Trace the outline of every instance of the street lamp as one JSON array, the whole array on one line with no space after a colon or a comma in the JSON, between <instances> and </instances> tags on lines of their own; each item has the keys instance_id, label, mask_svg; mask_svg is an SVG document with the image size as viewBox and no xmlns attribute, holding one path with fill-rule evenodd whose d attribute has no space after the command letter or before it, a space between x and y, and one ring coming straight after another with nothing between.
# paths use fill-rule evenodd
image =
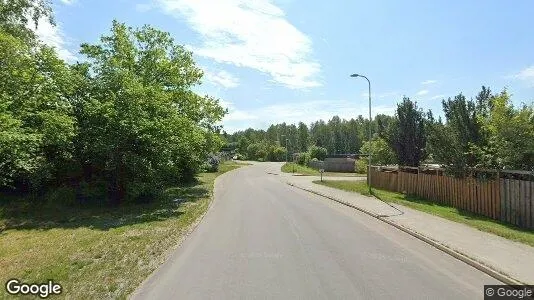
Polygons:
<instances>
[{"instance_id":1,"label":"street lamp","mask_svg":"<svg viewBox=\"0 0 534 300\"><path fill-rule=\"evenodd\" d=\"M369 109L369 158L368 179L368 184L369 194L371 194L371 155L372 149L371 145L372 133L372 127L371 120L372 122L371 115L371 84L369 80L366 76L358 74L352 74L351 77L360 77L365 78L368 82L368 89Z\"/></svg>"}]
</instances>

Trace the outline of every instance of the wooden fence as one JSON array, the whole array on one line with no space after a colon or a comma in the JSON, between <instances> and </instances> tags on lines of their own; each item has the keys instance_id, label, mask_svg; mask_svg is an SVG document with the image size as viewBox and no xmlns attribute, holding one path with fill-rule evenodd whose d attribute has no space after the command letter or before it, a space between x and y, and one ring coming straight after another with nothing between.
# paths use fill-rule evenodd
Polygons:
<instances>
[{"instance_id":1,"label":"wooden fence","mask_svg":"<svg viewBox=\"0 0 534 300\"><path fill-rule=\"evenodd\" d=\"M460 179L441 175L417 173L379 171L376 167L373 167L371 173L373 187L419 196L428 200L453 207L519 226L525 228L534 229L534 181L497 178L490 180L480 180L473 178Z\"/></svg>"}]
</instances>

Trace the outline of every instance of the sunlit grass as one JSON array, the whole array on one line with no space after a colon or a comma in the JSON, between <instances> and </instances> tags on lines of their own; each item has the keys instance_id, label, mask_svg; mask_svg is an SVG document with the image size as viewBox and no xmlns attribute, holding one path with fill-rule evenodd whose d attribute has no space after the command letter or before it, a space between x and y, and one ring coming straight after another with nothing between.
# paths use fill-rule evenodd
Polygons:
<instances>
[{"instance_id":1,"label":"sunlit grass","mask_svg":"<svg viewBox=\"0 0 534 300\"><path fill-rule=\"evenodd\" d=\"M452 207L429 201L421 198L373 188L373 192L375 196L385 201L399 204L427 213L460 223L465 224L482 231L492 233L502 237L532 246L534 246L534 230L523 229L513 225L501 222ZM333 181L323 180L323 182L319 181L314 181L314 183L347 191L356 192L365 195L369 195L366 182L345 181Z\"/></svg>"},{"instance_id":2,"label":"sunlit grass","mask_svg":"<svg viewBox=\"0 0 534 300\"><path fill-rule=\"evenodd\" d=\"M320 172L318 170L305 166L294 163L286 163L282 166L281 171L287 173L296 173L305 175L320 176ZM330 176L351 177L351 176L358 177L364 177L367 175L365 174L356 173L336 172L326 172L322 174L324 175L322 176Z\"/></svg>"},{"instance_id":3,"label":"sunlit grass","mask_svg":"<svg viewBox=\"0 0 534 300\"><path fill-rule=\"evenodd\" d=\"M6 207L0 207L0 230L4 226L0 234L0 282L4 283L10 278L17 278L25 282L45 282L50 278L63 286L63 293L60 297L82 299L125 298L158 266L163 262L169 252L177 246L184 233L207 209L211 200L214 180L219 175L244 165L229 162L221 164L219 172L199 174L197 182L186 186L170 188L165 191L163 196L154 203L113 208L67 209L63 211L43 212L29 210L14 216L8 215ZM8 297L3 287L0 298Z\"/></svg>"}]
</instances>

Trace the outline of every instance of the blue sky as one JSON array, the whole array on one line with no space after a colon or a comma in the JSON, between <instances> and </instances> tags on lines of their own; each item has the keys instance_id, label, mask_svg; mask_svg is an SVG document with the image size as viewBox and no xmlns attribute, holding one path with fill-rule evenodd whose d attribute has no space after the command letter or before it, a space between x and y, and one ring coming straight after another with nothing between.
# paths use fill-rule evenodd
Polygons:
<instances>
[{"instance_id":1,"label":"blue sky","mask_svg":"<svg viewBox=\"0 0 534 300\"><path fill-rule=\"evenodd\" d=\"M362 73L372 81L373 113L393 114L396 104L405 95L417 101L423 109L431 109L438 115L441 111L441 99L461 92L473 98L482 85L490 86L495 92L505 87L513 94L514 103L531 103L534 99L534 41L531 17L534 10L534 1L473 0L469 1L348 1L255 0L53 0L58 27L42 26L37 30L43 41L58 48L61 56L70 61L83 58L78 54L80 42L97 42L100 35L108 32L113 18L134 27L148 24L171 33L177 41L194 51L196 60L205 73L203 84L195 88L198 92L220 98L229 111L223 123L228 132L252 127L265 129L270 123L327 120L336 114L345 119L367 114L367 82L360 78L349 78L350 73Z\"/></svg>"}]
</instances>

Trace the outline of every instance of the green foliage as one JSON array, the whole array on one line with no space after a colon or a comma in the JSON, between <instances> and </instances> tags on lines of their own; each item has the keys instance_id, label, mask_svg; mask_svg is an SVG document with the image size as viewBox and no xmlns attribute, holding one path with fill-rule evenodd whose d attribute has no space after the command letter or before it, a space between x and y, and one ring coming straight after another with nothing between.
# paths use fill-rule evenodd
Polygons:
<instances>
[{"instance_id":1,"label":"green foliage","mask_svg":"<svg viewBox=\"0 0 534 300\"><path fill-rule=\"evenodd\" d=\"M287 146L290 154L307 151L310 145L314 145L326 148L329 153L357 153L360 148L362 141L367 139L368 121L361 116L356 119L345 120L335 116L326 123L322 120L312 123L310 127L300 121L298 125L282 123L270 125L267 130L255 130L251 128L244 131L239 131L228 136L228 142L235 142L239 144L239 151L245 153L249 144L254 143L264 143L268 145ZM372 127L376 127L375 121ZM380 115L386 118L388 116Z\"/></svg>"},{"instance_id":2,"label":"green foliage","mask_svg":"<svg viewBox=\"0 0 534 300\"><path fill-rule=\"evenodd\" d=\"M491 95L489 89L483 87L483 91L478 96L478 105L472 100L468 100L461 94L442 102L446 120L445 124L430 118L428 122L429 139L429 149L432 154L433 159L445 165L449 173L459 177L467 175L470 169L481 165L479 158L481 154L477 151L487 146L487 140L483 133L481 120L487 111Z\"/></svg>"},{"instance_id":3,"label":"green foliage","mask_svg":"<svg viewBox=\"0 0 534 300\"><path fill-rule=\"evenodd\" d=\"M79 156L90 159L84 163L92 170L100 169L109 180L111 195L115 201L120 201L125 194L134 199L146 195L152 196L152 192L148 190L150 186L158 188L167 182L190 180L195 172L199 170L208 153L222 146L222 141L213 133L217 130L211 125L221 119L225 112L215 99L199 96L190 91L191 87L200 82L202 71L196 67L191 54L180 45L176 45L170 35L148 26L138 29L133 29L114 21L110 36L102 36L100 45L83 44L81 53L88 57L87 68L79 67L84 72L79 75L91 88L87 97L76 103L77 118L81 128L78 142L81 144ZM145 189L144 182L150 183Z\"/></svg>"},{"instance_id":4,"label":"green foliage","mask_svg":"<svg viewBox=\"0 0 534 300\"><path fill-rule=\"evenodd\" d=\"M244 160L246 159L245 156L239 153L237 154L236 155L236 160Z\"/></svg>"},{"instance_id":5,"label":"green foliage","mask_svg":"<svg viewBox=\"0 0 534 300\"><path fill-rule=\"evenodd\" d=\"M267 160L270 161L275 161L279 162L287 160L286 159L287 151L285 147L273 146L275 145L267 147L269 148L266 161Z\"/></svg>"},{"instance_id":6,"label":"green foliage","mask_svg":"<svg viewBox=\"0 0 534 300\"><path fill-rule=\"evenodd\" d=\"M299 152L303 152L307 151L309 142L309 131L307 126L303 122L299 122L298 127L298 136L297 151Z\"/></svg>"},{"instance_id":7,"label":"green foliage","mask_svg":"<svg viewBox=\"0 0 534 300\"><path fill-rule=\"evenodd\" d=\"M253 143L248 146L246 152L247 158L253 160L257 160L260 158L265 159L265 150L263 149L263 145L260 143Z\"/></svg>"},{"instance_id":8,"label":"green foliage","mask_svg":"<svg viewBox=\"0 0 534 300\"><path fill-rule=\"evenodd\" d=\"M241 137L238 142L238 145L237 150L241 153L247 153L247 150L250 143L248 139L245 137Z\"/></svg>"},{"instance_id":9,"label":"green foliage","mask_svg":"<svg viewBox=\"0 0 534 300\"><path fill-rule=\"evenodd\" d=\"M365 158L360 158L362 159L358 159L355 164L355 172L357 173L366 174L368 170L368 160Z\"/></svg>"},{"instance_id":10,"label":"green foliage","mask_svg":"<svg viewBox=\"0 0 534 300\"><path fill-rule=\"evenodd\" d=\"M71 107L65 96L69 94L72 89L68 83L70 72L66 65L58 58L52 49L41 45L36 46L0 30L0 60L3 64L0 68L0 110L0 141L0 185L9 186L18 185L19 187L35 189L44 184L70 159L69 151L72 145L72 139L75 134L75 120L71 117L72 112Z\"/></svg>"},{"instance_id":11,"label":"green foliage","mask_svg":"<svg viewBox=\"0 0 534 300\"><path fill-rule=\"evenodd\" d=\"M310 158L313 159L323 160L326 158L327 154L327 149L323 147L316 146L312 146L311 148L310 146L309 152Z\"/></svg>"},{"instance_id":12,"label":"green foliage","mask_svg":"<svg viewBox=\"0 0 534 300\"><path fill-rule=\"evenodd\" d=\"M94 197L110 197L116 204L124 200L147 201L156 197L161 189L167 184L192 180L210 153L216 153L223 145L219 126L215 126L226 113L217 100L207 96L202 97L192 92L192 87L201 83L202 72L195 64L191 53L175 43L168 33L146 26L136 30L114 21L109 35L103 36L98 44L82 44L81 54L86 56L85 63L69 65L58 58L54 50L39 43L30 27L43 19L54 23L49 1L14 0L0 3L0 129L0 188L9 187L19 192L40 191L49 188L76 190L76 196L81 202ZM51 201L60 201L52 196Z\"/></svg>"},{"instance_id":13,"label":"green foliage","mask_svg":"<svg viewBox=\"0 0 534 300\"><path fill-rule=\"evenodd\" d=\"M213 155L211 155L208 159L203 168L206 172L218 172L219 168L220 160L219 158Z\"/></svg>"},{"instance_id":14,"label":"green foliage","mask_svg":"<svg viewBox=\"0 0 534 300\"><path fill-rule=\"evenodd\" d=\"M473 147L477 156L480 165L487 167L503 169L511 169L534 170L534 108L525 105L520 108L514 108L511 103L509 94L505 90L498 95L491 98L491 106L486 115L486 118L482 118L482 129L488 137L488 145L485 147Z\"/></svg>"},{"instance_id":15,"label":"green foliage","mask_svg":"<svg viewBox=\"0 0 534 300\"><path fill-rule=\"evenodd\" d=\"M302 152L304 153L299 153L297 157L297 163L300 165L307 166L309 161L310 161L310 153L306 152Z\"/></svg>"},{"instance_id":16,"label":"green foliage","mask_svg":"<svg viewBox=\"0 0 534 300\"><path fill-rule=\"evenodd\" d=\"M51 0L0 0L0 31L1 31L26 42L35 44L35 35L31 28L36 28L40 20L43 20L49 22L54 26L54 21L52 13L51 4Z\"/></svg>"},{"instance_id":17,"label":"green foliage","mask_svg":"<svg viewBox=\"0 0 534 300\"><path fill-rule=\"evenodd\" d=\"M396 163L396 157L394 151L384 139L377 137L372 140L371 143L367 142L364 143L360 151L362 154L366 154L370 152L372 153L371 159L373 165L388 165Z\"/></svg>"},{"instance_id":18,"label":"green foliage","mask_svg":"<svg viewBox=\"0 0 534 300\"><path fill-rule=\"evenodd\" d=\"M475 101L466 99L460 94L451 100L443 101L446 123L434 120L430 115L428 122L428 150L435 161L443 163L451 174L458 176L466 176L472 168L486 168L531 170L534 165L534 143L533 108L525 105L520 108L514 108L506 90L497 95L493 95L490 89L483 86Z\"/></svg>"},{"instance_id":19,"label":"green foliage","mask_svg":"<svg viewBox=\"0 0 534 300\"><path fill-rule=\"evenodd\" d=\"M394 150L399 164L405 166L419 166L419 164L426 156L425 150L426 146L425 120L423 116L423 112L418 108L416 103L412 101L408 98L404 97L402 102L397 105L397 108L395 118L389 125L388 140L391 146Z\"/></svg>"}]
</instances>

